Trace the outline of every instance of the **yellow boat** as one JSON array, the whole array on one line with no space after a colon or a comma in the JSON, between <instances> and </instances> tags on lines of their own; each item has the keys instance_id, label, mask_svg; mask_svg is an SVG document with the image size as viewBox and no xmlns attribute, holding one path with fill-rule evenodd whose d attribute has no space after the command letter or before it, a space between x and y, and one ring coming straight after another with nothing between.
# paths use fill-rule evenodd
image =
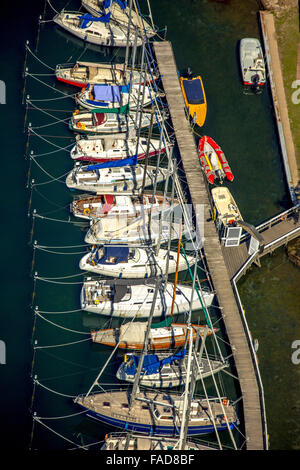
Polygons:
<instances>
[{"instance_id":1,"label":"yellow boat","mask_svg":"<svg viewBox=\"0 0 300 470\"><path fill-rule=\"evenodd\" d=\"M200 75L193 78L180 77L180 83L182 91L186 106L191 117L196 124L200 127L202 127L206 119L207 107L206 97L201 77Z\"/></svg>"}]
</instances>

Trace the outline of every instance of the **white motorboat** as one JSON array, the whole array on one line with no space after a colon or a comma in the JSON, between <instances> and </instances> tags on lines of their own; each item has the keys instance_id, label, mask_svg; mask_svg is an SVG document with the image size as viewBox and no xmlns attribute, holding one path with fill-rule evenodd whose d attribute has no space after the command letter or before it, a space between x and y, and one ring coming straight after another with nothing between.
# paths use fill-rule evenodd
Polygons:
<instances>
[{"instance_id":1,"label":"white motorboat","mask_svg":"<svg viewBox=\"0 0 300 470\"><path fill-rule=\"evenodd\" d=\"M109 23L109 16L107 16L107 22L103 22L104 17L94 17L88 14L83 14L80 12L65 12L63 11L55 15L53 19L54 22L72 34L86 42L93 44L104 46L119 47L126 47L128 41L129 46L134 46L135 36L133 29L131 30L128 38L127 30L123 27L119 25ZM137 44L139 47L142 43L141 38L137 36Z\"/></svg>"},{"instance_id":2,"label":"white motorboat","mask_svg":"<svg viewBox=\"0 0 300 470\"><path fill-rule=\"evenodd\" d=\"M150 126L151 120L151 113L143 111L133 112L129 112L128 114L108 113L98 112L98 110L92 111L83 111L75 110L69 124L70 129L76 132L83 133L103 134L122 133L136 131L141 119L141 128L146 128ZM161 123L162 118L158 115L157 118ZM143 116L139 116L141 112Z\"/></svg>"},{"instance_id":3,"label":"white motorboat","mask_svg":"<svg viewBox=\"0 0 300 470\"><path fill-rule=\"evenodd\" d=\"M151 103L151 96L149 86L141 87L137 84L133 84L130 91L129 85L103 85L89 84L76 95L75 100L78 105L90 110L95 109L105 109L105 112L109 112L110 109L127 109L134 110L143 102L143 107L148 107ZM152 95L155 100L155 95L153 92Z\"/></svg>"},{"instance_id":4,"label":"white motorboat","mask_svg":"<svg viewBox=\"0 0 300 470\"><path fill-rule=\"evenodd\" d=\"M118 167L100 168L102 169L94 168L98 165L87 165L83 166L76 164L74 168L68 175L66 179L66 184L68 188L72 189L109 194L128 194L132 195L137 194L142 190L144 174L146 170L145 185L150 186L157 182L163 182L167 174L167 169L157 168L149 165L145 171L145 167L140 165L131 166L129 165Z\"/></svg>"},{"instance_id":5,"label":"white motorboat","mask_svg":"<svg viewBox=\"0 0 300 470\"><path fill-rule=\"evenodd\" d=\"M115 283L111 284L107 281L88 279L83 283L80 297L81 309L96 314L107 315L111 317L138 318L148 318L153 301L155 290L155 286L152 282L138 284L134 283L120 284L116 281ZM192 297L192 310L197 310L201 309L203 304L209 307L213 300L214 294L206 290L201 291L201 302L196 294L192 296L192 287L178 284L176 288L175 300L173 310L173 315L181 314L190 310L191 299ZM171 314L173 299L174 283L168 283L162 288L160 288L158 294L155 305L153 316L156 317L167 316Z\"/></svg>"},{"instance_id":6,"label":"white motorboat","mask_svg":"<svg viewBox=\"0 0 300 470\"><path fill-rule=\"evenodd\" d=\"M225 227L230 226L234 226L238 220L243 220L239 210L233 197L227 187L216 187L211 190L212 196L216 210L216 215L218 219Z\"/></svg>"},{"instance_id":7,"label":"white motorboat","mask_svg":"<svg viewBox=\"0 0 300 470\"><path fill-rule=\"evenodd\" d=\"M152 354L145 354L140 377L140 385L156 388L170 388L186 384L187 372L187 360L186 349L176 352L167 352ZM128 353L124 355L124 359L119 368L116 375L118 379L133 383L135 378L140 358L138 354ZM196 380L208 377L224 369L228 364L219 360L204 358L197 352L197 371ZM192 359L194 358L194 353Z\"/></svg>"},{"instance_id":8,"label":"white motorboat","mask_svg":"<svg viewBox=\"0 0 300 470\"><path fill-rule=\"evenodd\" d=\"M175 251L171 251L160 249L158 255L154 255L148 248L125 247L110 247L94 246L88 253L81 258L79 265L80 269L98 274L120 278L143 278L154 277L166 274L167 268L169 273L175 273L176 269L177 254ZM187 270L186 258L190 266L195 263L195 258L191 256L184 257L180 253L178 267L178 271Z\"/></svg>"},{"instance_id":9,"label":"white motorboat","mask_svg":"<svg viewBox=\"0 0 300 470\"><path fill-rule=\"evenodd\" d=\"M259 40L255 38L245 38L240 41L240 59L241 71L244 85L259 87L265 85L266 79L266 74L265 65L262 48Z\"/></svg>"},{"instance_id":10,"label":"white motorboat","mask_svg":"<svg viewBox=\"0 0 300 470\"><path fill-rule=\"evenodd\" d=\"M72 214L77 217L90 220L100 219L104 217L109 217L109 218L121 216L128 218L133 218L140 217L142 213L147 213L151 210L152 214L167 211L172 207L172 200L170 197L166 197L164 202L164 196L147 192L140 196L114 195L108 195L82 196L74 199L70 207ZM173 208L178 205L178 200L174 198Z\"/></svg>"},{"instance_id":11,"label":"white motorboat","mask_svg":"<svg viewBox=\"0 0 300 470\"><path fill-rule=\"evenodd\" d=\"M128 139L111 136L106 136L88 139L77 135L76 142L70 153L72 159L80 161L97 162L102 163L100 162L119 160L130 157L137 154L137 159L141 160L146 157L148 140L147 138L141 137L137 143L137 138L133 137ZM149 142L149 150L148 157L152 157L156 155L160 152L163 153L165 149L158 139L151 138Z\"/></svg>"},{"instance_id":12,"label":"white motorboat","mask_svg":"<svg viewBox=\"0 0 300 470\"><path fill-rule=\"evenodd\" d=\"M116 2L113 0L82 0L82 6L91 14L95 16L100 16L109 12L111 13L111 22L126 28L128 28L129 18L129 7L125 4L128 2L120 1ZM156 33L154 29L146 22L144 18L141 21L140 14L139 16L132 7L131 16L131 28L137 28L141 31L145 31L148 38L153 37Z\"/></svg>"},{"instance_id":13,"label":"white motorboat","mask_svg":"<svg viewBox=\"0 0 300 470\"><path fill-rule=\"evenodd\" d=\"M56 66L55 73L57 79L62 82L75 86L83 88L88 84L109 85L125 85L129 83L131 78L133 84L141 82L141 71L136 67L131 70L131 67L127 66L124 71L124 64L112 64L88 62L77 61L75 64L59 64ZM146 83L149 84L158 77L146 73Z\"/></svg>"}]
</instances>

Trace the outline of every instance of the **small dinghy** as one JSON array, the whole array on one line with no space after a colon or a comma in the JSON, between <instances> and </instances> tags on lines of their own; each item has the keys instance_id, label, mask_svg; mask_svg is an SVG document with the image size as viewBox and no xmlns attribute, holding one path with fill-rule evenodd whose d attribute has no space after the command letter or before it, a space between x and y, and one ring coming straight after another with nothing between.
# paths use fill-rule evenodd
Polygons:
<instances>
[{"instance_id":1,"label":"small dinghy","mask_svg":"<svg viewBox=\"0 0 300 470\"><path fill-rule=\"evenodd\" d=\"M100 113L104 107L104 112L108 112L112 109L116 110L119 109L127 109L135 110L144 97L143 107L146 107L151 104L151 98L149 86L145 86L145 90L137 84L133 84L130 92L129 85L120 86L118 85L100 85L88 84L83 90L76 95L75 100L78 105L90 110L95 109L100 109Z\"/></svg>"},{"instance_id":2,"label":"small dinghy","mask_svg":"<svg viewBox=\"0 0 300 470\"><path fill-rule=\"evenodd\" d=\"M108 247L94 246L88 253L81 258L79 265L80 269L106 276L110 276L118 278L143 278L154 277L166 274L167 264L168 257L168 273L175 273L176 269L177 252L160 249L158 255L154 255L148 248L122 247ZM186 270L187 266L186 259L190 266L195 263L195 258L191 256L184 256L180 254L179 259L178 271Z\"/></svg>"},{"instance_id":3,"label":"small dinghy","mask_svg":"<svg viewBox=\"0 0 300 470\"><path fill-rule=\"evenodd\" d=\"M95 138L86 138L86 136L79 137L77 134L76 143L70 153L72 159L80 161L97 162L101 163L102 162L120 160L137 155L137 160L143 160L146 156L148 141L146 138L140 138L137 145L137 138L116 138L113 136L106 136ZM165 149L161 144L159 139L152 138L149 142L149 150L148 157L150 158L158 154L159 152L164 153Z\"/></svg>"},{"instance_id":4,"label":"small dinghy","mask_svg":"<svg viewBox=\"0 0 300 470\"><path fill-rule=\"evenodd\" d=\"M186 107L190 116L194 123L201 127L203 126L206 118L207 110L207 106L206 97L202 80L201 76L192 77L192 73L188 72L188 77L180 76L180 83Z\"/></svg>"},{"instance_id":5,"label":"small dinghy","mask_svg":"<svg viewBox=\"0 0 300 470\"><path fill-rule=\"evenodd\" d=\"M184 402L184 396L166 391L150 391L146 389L137 392L131 407L130 402L131 392L115 390L113 391L96 393L86 396L79 396L73 401L86 411L87 416L122 429L149 434L150 432L157 435L174 436L179 435L183 418ZM187 426L187 435L205 434L234 428L238 425L238 419L233 405L226 399L209 398L209 400L200 398L192 398Z\"/></svg>"},{"instance_id":6,"label":"small dinghy","mask_svg":"<svg viewBox=\"0 0 300 470\"><path fill-rule=\"evenodd\" d=\"M234 199L227 187L216 187L211 190L212 196L216 210L217 214L216 214L218 219L225 227L233 225L234 226L238 220L243 220L239 210Z\"/></svg>"},{"instance_id":7,"label":"small dinghy","mask_svg":"<svg viewBox=\"0 0 300 470\"><path fill-rule=\"evenodd\" d=\"M232 172L229 166L226 158L223 152L220 147L211 137L207 136L203 136L200 140L198 146L199 158L208 180L212 184L214 184L216 177L222 182L225 177L226 176L229 181L233 181L234 177Z\"/></svg>"},{"instance_id":8,"label":"small dinghy","mask_svg":"<svg viewBox=\"0 0 300 470\"><path fill-rule=\"evenodd\" d=\"M139 194L143 186L143 177L146 170L145 182L145 186L152 186L156 180L157 184L165 180L167 173L167 169L163 169L152 166L145 167L140 165L128 165L127 159L123 159L124 166L99 168L99 165L105 165L105 163L101 164L89 165L82 166L77 163L74 168L68 175L66 179L66 184L68 188L99 193L112 194L131 194L129 195Z\"/></svg>"},{"instance_id":9,"label":"small dinghy","mask_svg":"<svg viewBox=\"0 0 300 470\"><path fill-rule=\"evenodd\" d=\"M127 85L130 81L130 76L133 84L139 84L141 77L141 72L137 67L132 70L129 66L124 69L124 64L110 64L78 61L74 64L59 64L56 66L55 73L57 79L62 82L82 88L89 84L100 85ZM152 77L148 72L146 78L146 84L152 83ZM156 76L153 77L154 81ZM141 83L142 86L145 83Z\"/></svg>"},{"instance_id":10,"label":"small dinghy","mask_svg":"<svg viewBox=\"0 0 300 470\"><path fill-rule=\"evenodd\" d=\"M126 1L118 0L82 0L82 5L88 12L96 17L106 14L109 12L111 13L111 23L124 27L128 28L129 18L129 8ZM131 29L138 28L140 32L141 24L143 25L142 33L145 31L147 37L149 38L153 37L156 33L154 29L146 22L144 18L142 23L139 15L135 11L132 7L131 16Z\"/></svg>"},{"instance_id":11,"label":"small dinghy","mask_svg":"<svg viewBox=\"0 0 300 470\"><path fill-rule=\"evenodd\" d=\"M265 65L262 48L259 40L255 38L245 38L240 41L240 59L241 71L244 85L255 87L261 87L265 85L266 79L266 74Z\"/></svg>"},{"instance_id":12,"label":"small dinghy","mask_svg":"<svg viewBox=\"0 0 300 470\"><path fill-rule=\"evenodd\" d=\"M150 126L151 120L151 113L143 111L134 112L126 114L109 112L109 113L100 112L97 110L85 111L81 111L77 110L74 112L69 124L69 128L73 131L86 134L89 133L105 135L115 133L127 133L132 131L136 131L136 123L139 123L141 117L141 128L146 128ZM159 116L158 116L159 123L163 119ZM143 116L139 116L141 112Z\"/></svg>"},{"instance_id":13,"label":"small dinghy","mask_svg":"<svg viewBox=\"0 0 300 470\"><path fill-rule=\"evenodd\" d=\"M164 196L145 192L142 196L112 195L81 196L74 199L70 207L70 209L74 216L85 219L91 220L100 219L104 217L111 217L122 216L131 219L141 216L142 213L147 213L151 211L154 214L170 210L172 202L171 197L166 197L164 202ZM179 201L175 198L173 206L177 206Z\"/></svg>"},{"instance_id":14,"label":"small dinghy","mask_svg":"<svg viewBox=\"0 0 300 470\"><path fill-rule=\"evenodd\" d=\"M170 388L186 384L187 372L187 360L186 349L170 354L170 352L151 354L146 354L144 357L139 384L145 386L155 388ZM137 372L140 356L131 353L127 353L116 374L117 379L133 383ZM210 376L224 369L228 364L217 360L202 358L201 354L197 353L197 360L198 366L196 380ZM191 357L193 361L194 353Z\"/></svg>"},{"instance_id":15,"label":"small dinghy","mask_svg":"<svg viewBox=\"0 0 300 470\"><path fill-rule=\"evenodd\" d=\"M148 318L149 316L154 297L155 285L150 282L138 284L128 281L127 284L115 282L111 283L107 281L88 279L83 284L80 296L81 309L92 313L121 318ZM192 287L178 284L176 288L176 293L173 314L175 315L190 311L191 297L192 299L192 310L198 310L202 308L202 303L208 307L210 306L215 294L203 289L201 302L197 295L192 296ZM153 316L158 317L170 315L172 310L174 287L174 283L167 283L165 287L159 290L154 309Z\"/></svg>"},{"instance_id":16,"label":"small dinghy","mask_svg":"<svg viewBox=\"0 0 300 470\"><path fill-rule=\"evenodd\" d=\"M131 30L128 38L127 30L119 25L114 24L110 24L110 13L107 14L100 17L94 17L89 14L83 14L80 12L66 12L62 11L56 15L53 19L54 22L67 31L86 42L102 46L121 47L126 47L127 43L131 46L133 46L135 41L135 35L133 30ZM141 37L137 37L137 44L139 47L142 43Z\"/></svg>"},{"instance_id":17,"label":"small dinghy","mask_svg":"<svg viewBox=\"0 0 300 470\"><path fill-rule=\"evenodd\" d=\"M121 325L119 328L104 329L96 331L91 331L92 342L112 347L118 346L121 349L127 349L141 351L143 348L147 326L147 322L132 322ZM152 324L151 327L147 346L148 350L153 350L158 351L178 348L184 346L186 341L189 345L190 335L187 335L187 324L183 323L172 323L172 317L168 317L171 321L169 326L161 326L161 324ZM204 336L204 331L209 336L213 334L212 329L206 326L193 324L192 327L193 342L195 342L197 335ZM213 332L217 332L216 327Z\"/></svg>"},{"instance_id":18,"label":"small dinghy","mask_svg":"<svg viewBox=\"0 0 300 470\"><path fill-rule=\"evenodd\" d=\"M164 437L157 437L152 435L146 436L139 434L134 434L130 433L130 438L128 438L128 433L124 432L120 432L118 433L110 433L105 436L105 440L100 450L107 451L122 451L126 450L131 451L157 451L157 452L174 450L173 451L179 450L179 442L178 438ZM181 450L189 451L196 450L196 451L205 450L217 450L213 447L210 447L208 443L205 445L188 439Z\"/></svg>"}]
</instances>

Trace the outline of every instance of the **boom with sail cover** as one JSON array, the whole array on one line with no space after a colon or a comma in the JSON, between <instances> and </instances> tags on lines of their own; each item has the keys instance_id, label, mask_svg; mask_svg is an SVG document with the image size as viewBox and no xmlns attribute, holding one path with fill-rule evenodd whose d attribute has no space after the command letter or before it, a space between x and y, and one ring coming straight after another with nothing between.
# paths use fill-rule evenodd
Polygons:
<instances>
[{"instance_id":1,"label":"boom with sail cover","mask_svg":"<svg viewBox=\"0 0 300 470\"><path fill-rule=\"evenodd\" d=\"M118 160L114 161L110 161L93 165L88 165L87 170L92 170L115 167L132 166L136 166L137 164L137 155L133 155L133 156L126 159Z\"/></svg>"},{"instance_id":2,"label":"boom with sail cover","mask_svg":"<svg viewBox=\"0 0 300 470\"><path fill-rule=\"evenodd\" d=\"M109 11L109 13L100 17L94 17L88 13L83 16L78 16L78 18L82 20L80 27L82 29L86 29L90 22L99 22L108 23L110 20L111 14Z\"/></svg>"}]
</instances>

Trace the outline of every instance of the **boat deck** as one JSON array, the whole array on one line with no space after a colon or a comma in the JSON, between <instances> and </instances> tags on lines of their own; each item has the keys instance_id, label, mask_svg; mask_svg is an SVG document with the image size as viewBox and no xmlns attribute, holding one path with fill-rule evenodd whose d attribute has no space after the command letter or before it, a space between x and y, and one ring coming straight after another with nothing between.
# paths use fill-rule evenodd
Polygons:
<instances>
[{"instance_id":1,"label":"boat deck","mask_svg":"<svg viewBox=\"0 0 300 470\"><path fill-rule=\"evenodd\" d=\"M243 324L233 291L215 225L211 219L209 194L206 186L203 173L201 169L194 139L189 123L185 115L185 108L177 73L177 69L171 44L167 41L153 43L153 45L169 107L170 115L175 133L182 163L184 168L194 210L198 204L204 205L204 231L205 235L204 250L210 274L222 312L227 333L232 349L241 389L243 400L243 408L246 443L247 450L264 449L264 432L262 424L263 411L261 407L260 394L252 358Z\"/></svg>"}]
</instances>

